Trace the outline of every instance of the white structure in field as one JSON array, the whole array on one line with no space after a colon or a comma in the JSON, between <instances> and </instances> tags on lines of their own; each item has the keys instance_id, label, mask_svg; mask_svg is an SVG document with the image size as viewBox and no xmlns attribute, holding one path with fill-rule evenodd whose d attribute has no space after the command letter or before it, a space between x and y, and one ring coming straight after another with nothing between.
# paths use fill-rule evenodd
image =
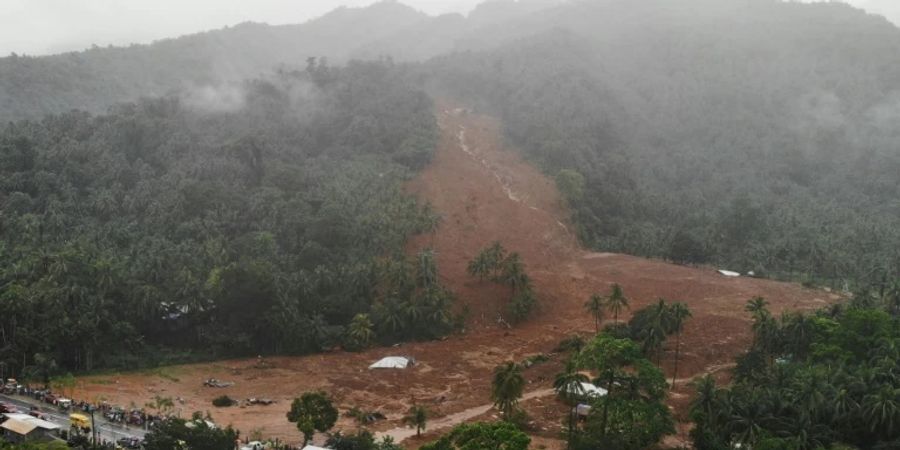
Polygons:
<instances>
[{"instance_id":1,"label":"white structure in field","mask_svg":"<svg viewBox=\"0 0 900 450\"><path fill-rule=\"evenodd\" d=\"M577 383L577 385L580 385L580 389L576 387L576 383L570 384L566 389L568 393L573 394L582 395L586 397L598 398L607 395L608 391L606 389L602 388L590 383L585 383Z\"/></svg>"},{"instance_id":2,"label":"white structure in field","mask_svg":"<svg viewBox=\"0 0 900 450\"><path fill-rule=\"evenodd\" d=\"M404 369L409 366L414 364L414 362L411 358L394 356L388 356L390 357L385 357L369 366L370 369Z\"/></svg>"}]
</instances>

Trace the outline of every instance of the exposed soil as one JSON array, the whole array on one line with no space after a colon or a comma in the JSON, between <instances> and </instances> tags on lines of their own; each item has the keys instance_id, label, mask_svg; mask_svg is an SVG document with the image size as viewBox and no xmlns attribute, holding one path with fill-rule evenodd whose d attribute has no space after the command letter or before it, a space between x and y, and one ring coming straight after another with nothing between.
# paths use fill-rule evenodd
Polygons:
<instances>
[{"instance_id":1,"label":"exposed soil","mask_svg":"<svg viewBox=\"0 0 900 450\"><path fill-rule=\"evenodd\" d=\"M419 446L461 420L488 418L497 413L488 406L491 370L498 364L540 353L551 354L560 340L574 333L593 333L593 323L582 307L590 293L608 293L611 283L621 283L634 311L660 298L686 302L693 313L683 332L679 379L669 401L681 420L690 398L689 379L708 371L725 380L734 357L747 347L750 338L749 317L742 309L746 300L757 295L767 298L773 311L815 309L837 299L833 294L796 285L757 279L720 277L712 268L691 268L625 255L589 252L581 248L571 230L566 209L552 182L505 145L498 121L443 102L437 112L443 136L433 162L408 186L410 192L429 202L444 219L435 233L414 238L408 246L411 253L430 246L435 250L442 280L457 294L459 305L466 305L471 313L467 332L436 342L406 344L398 348L380 348L358 353L337 352L313 356L236 360L172 367L149 372L84 377L73 396L90 400L102 398L121 405L143 405L157 395L184 399L175 405L185 416L194 411L210 411L217 424L232 424L246 435L255 430L297 444L302 436L285 418L291 399L308 390L323 389L334 396L342 412L351 407L381 411L389 418L369 428L397 435L402 416L412 404L425 405L432 413L427 436L405 440L406 445ZM510 330L496 322L509 296L508 289L474 279L465 272L467 263L480 249L496 241L522 255L541 303L534 319ZM522 404L535 421L535 447L559 448L564 407L549 395L536 395ZM546 392L563 363L564 355L551 355L551 360L526 370L527 392ZM417 358L418 365L406 370L367 370L369 364L387 355L408 355ZM266 397L278 401L271 406L212 408L211 400L224 393L236 399ZM236 383L225 388L203 388L202 381L210 377ZM358 426L351 419L342 418L336 429L351 430ZM668 351L661 364L671 377L672 351ZM686 426L681 426L682 434L666 441L667 445L682 445Z\"/></svg>"}]
</instances>

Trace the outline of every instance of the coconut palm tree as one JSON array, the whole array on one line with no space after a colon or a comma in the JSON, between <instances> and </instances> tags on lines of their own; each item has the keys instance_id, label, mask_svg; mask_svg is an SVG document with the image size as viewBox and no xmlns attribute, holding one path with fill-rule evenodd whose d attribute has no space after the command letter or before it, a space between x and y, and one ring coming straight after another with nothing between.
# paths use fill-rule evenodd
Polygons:
<instances>
[{"instance_id":1,"label":"coconut palm tree","mask_svg":"<svg viewBox=\"0 0 900 450\"><path fill-rule=\"evenodd\" d=\"M804 358L812 342L815 325L812 318L807 315L800 313L791 313L782 318L783 328L783 339L790 350L795 358Z\"/></svg>"},{"instance_id":2,"label":"coconut palm tree","mask_svg":"<svg viewBox=\"0 0 900 450\"><path fill-rule=\"evenodd\" d=\"M627 309L629 305L629 300L624 295L622 287L617 283L612 285L611 294L606 299L605 303L608 310L613 313L616 325L618 325L618 318L619 314L623 309Z\"/></svg>"},{"instance_id":3,"label":"coconut palm tree","mask_svg":"<svg viewBox=\"0 0 900 450\"><path fill-rule=\"evenodd\" d=\"M403 419L403 422L416 429L416 433L417 437L421 436L421 432L426 429L428 414L427 409L421 406L415 405L410 408L407 414Z\"/></svg>"},{"instance_id":4,"label":"coconut palm tree","mask_svg":"<svg viewBox=\"0 0 900 450\"><path fill-rule=\"evenodd\" d=\"M416 276L417 287L426 288L434 286L438 283L438 273L433 250L428 249L421 252L417 255Z\"/></svg>"},{"instance_id":5,"label":"coconut palm tree","mask_svg":"<svg viewBox=\"0 0 900 450\"><path fill-rule=\"evenodd\" d=\"M679 358L680 354L680 335L683 330L683 325L685 320L692 316L692 314L689 309L684 303L676 302L671 305L669 313L672 329L676 335L676 344L674 365L672 382L671 387L674 388L677 376Z\"/></svg>"},{"instance_id":6,"label":"coconut palm tree","mask_svg":"<svg viewBox=\"0 0 900 450\"><path fill-rule=\"evenodd\" d=\"M670 310L664 299L658 299L657 303L649 307L645 310L647 314L646 321L640 328L638 336L642 343L642 351L649 357L651 353L655 353L657 357L657 363L658 365L662 350L662 345L670 331L671 326L669 314Z\"/></svg>"},{"instance_id":7,"label":"coconut palm tree","mask_svg":"<svg viewBox=\"0 0 900 450\"><path fill-rule=\"evenodd\" d=\"M347 329L347 336L353 347L361 349L368 347L371 343L375 336L373 329L374 325L367 314L360 313L354 316Z\"/></svg>"},{"instance_id":8,"label":"coconut palm tree","mask_svg":"<svg viewBox=\"0 0 900 450\"><path fill-rule=\"evenodd\" d=\"M900 389L887 385L882 385L880 389L864 397L863 402L863 411L867 420L870 422L870 431L881 430L886 431L888 435L893 435L896 428L900 426Z\"/></svg>"},{"instance_id":9,"label":"coconut palm tree","mask_svg":"<svg viewBox=\"0 0 900 450\"><path fill-rule=\"evenodd\" d=\"M584 396L586 393L582 383L586 383L590 380L586 375L577 371L577 367L572 359L567 364L564 372L557 374L553 386L558 396L570 405L574 405L580 397ZM574 408L569 412L567 421L569 441L571 443L575 428L576 416L577 412Z\"/></svg>"},{"instance_id":10,"label":"coconut palm tree","mask_svg":"<svg viewBox=\"0 0 900 450\"><path fill-rule=\"evenodd\" d=\"M730 414L726 417L725 428L733 443L740 443L743 448L754 445L765 431L768 423L772 421L770 406L762 395L753 394L746 398L731 403Z\"/></svg>"},{"instance_id":11,"label":"coconut palm tree","mask_svg":"<svg viewBox=\"0 0 900 450\"><path fill-rule=\"evenodd\" d=\"M691 404L691 410L699 411L703 413L710 424L714 423L716 405L719 399L719 390L716 385L716 382L710 373L693 381L697 394Z\"/></svg>"},{"instance_id":12,"label":"coconut palm tree","mask_svg":"<svg viewBox=\"0 0 900 450\"><path fill-rule=\"evenodd\" d=\"M522 372L521 366L513 362L509 362L495 368L492 386L491 398L494 402L494 406L501 410L504 416L504 419L508 420L517 407L518 401L522 397L525 382Z\"/></svg>"},{"instance_id":13,"label":"coconut palm tree","mask_svg":"<svg viewBox=\"0 0 900 450\"><path fill-rule=\"evenodd\" d=\"M506 251L499 242L494 242L491 246L483 249L469 264L467 268L468 273L473 276L477 276L482 281L491 278L497 278L497 271L500 269L501 263L504 259Z\"/></svg>"},{"instance_id":14,"label":"coconut palm tree","mask_svg":"<svg viewBox=\"0 0 900 450\"><path fill-rule=\"evenodd\" d=\"M565 371L556 375L553 386L558 396L569 403L573 403L581 396L586 395L581 383L586 383L590 380L586 375L577 371L577 367L571 359L566 365Z\"/></svg>"},{"instance_id":15,"label":"coconut palm tree","mask_svg":"<svg viewBox=\"0 0 900 450\"><path fill-rule=\"evenodd\" d=\"M514 293L530 285L530 279L525 271L524 265L519 254L514 252L508 255L504 260L502 264L502 272L500 275L500 281L510 286Z\"/></svg>"},{"instance_id":16,"label":"coconut palm tree","mask_svg":"<svg viewBox=\"0 0 900 450\"><path fill-rule=\"evenodd\" d=\"M605 307L605 299L598 294L593 294L585 304L585 307L594 320L595 326L595 332L599 334Z\"/></svg>"},{"instance_id":17,"label":"coconut palm tree","mask_svg":"<svg viewBox=\"0 0 900 450\"><path fill-rule=\"evenodd\" d=\"M755 320L760 321L764 317L768 316L769 314L767 307L769 303L762 297L754 297L746 303L745 308L746 311L751 313Z\"/></svg>"}]
</instances>

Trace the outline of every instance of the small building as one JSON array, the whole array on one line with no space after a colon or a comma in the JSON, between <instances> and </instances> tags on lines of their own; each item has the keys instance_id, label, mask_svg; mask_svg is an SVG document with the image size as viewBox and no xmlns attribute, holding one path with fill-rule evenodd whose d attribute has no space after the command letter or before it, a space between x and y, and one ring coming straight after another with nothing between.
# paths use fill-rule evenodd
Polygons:
<instances>
[{"instance_id":1,"label":"small building","mask_svg":"<svg viewBox=\"0 0 900 450\"><path fill-rule=\"evenodd\" d=\"M26 414L16 413L2 414L5 419L0 426L0 432L5 440L14 443L18 443L26 441L51 441L59 438L59 434L60 426L55 424Z\"/></svg>"}]
</instances>

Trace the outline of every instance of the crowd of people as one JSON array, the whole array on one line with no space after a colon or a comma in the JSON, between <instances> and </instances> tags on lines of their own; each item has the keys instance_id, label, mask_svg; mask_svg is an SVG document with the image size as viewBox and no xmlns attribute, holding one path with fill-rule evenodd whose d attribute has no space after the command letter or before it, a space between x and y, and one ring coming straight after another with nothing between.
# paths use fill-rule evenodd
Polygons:
<instances>
[{"instance_id":1,"label":"crowd of people","mask_svg":"<svg viewBox=\"0 0 900 450\"><path fill-rule=\"evenodd\" d=\"M109 422L146 428L152 427L153 423L166 419L164 415L148 413L144 408L125 408L110 404L104 401L96 404L80 400L73 400L56 395L52 390L35 388L25 385L7 383L3 387L2 392L7 395L16 395L28 397L56 407L60 412L80 412L89 413L93 412L99 414Z\"/></svg>"}]
</instances>

